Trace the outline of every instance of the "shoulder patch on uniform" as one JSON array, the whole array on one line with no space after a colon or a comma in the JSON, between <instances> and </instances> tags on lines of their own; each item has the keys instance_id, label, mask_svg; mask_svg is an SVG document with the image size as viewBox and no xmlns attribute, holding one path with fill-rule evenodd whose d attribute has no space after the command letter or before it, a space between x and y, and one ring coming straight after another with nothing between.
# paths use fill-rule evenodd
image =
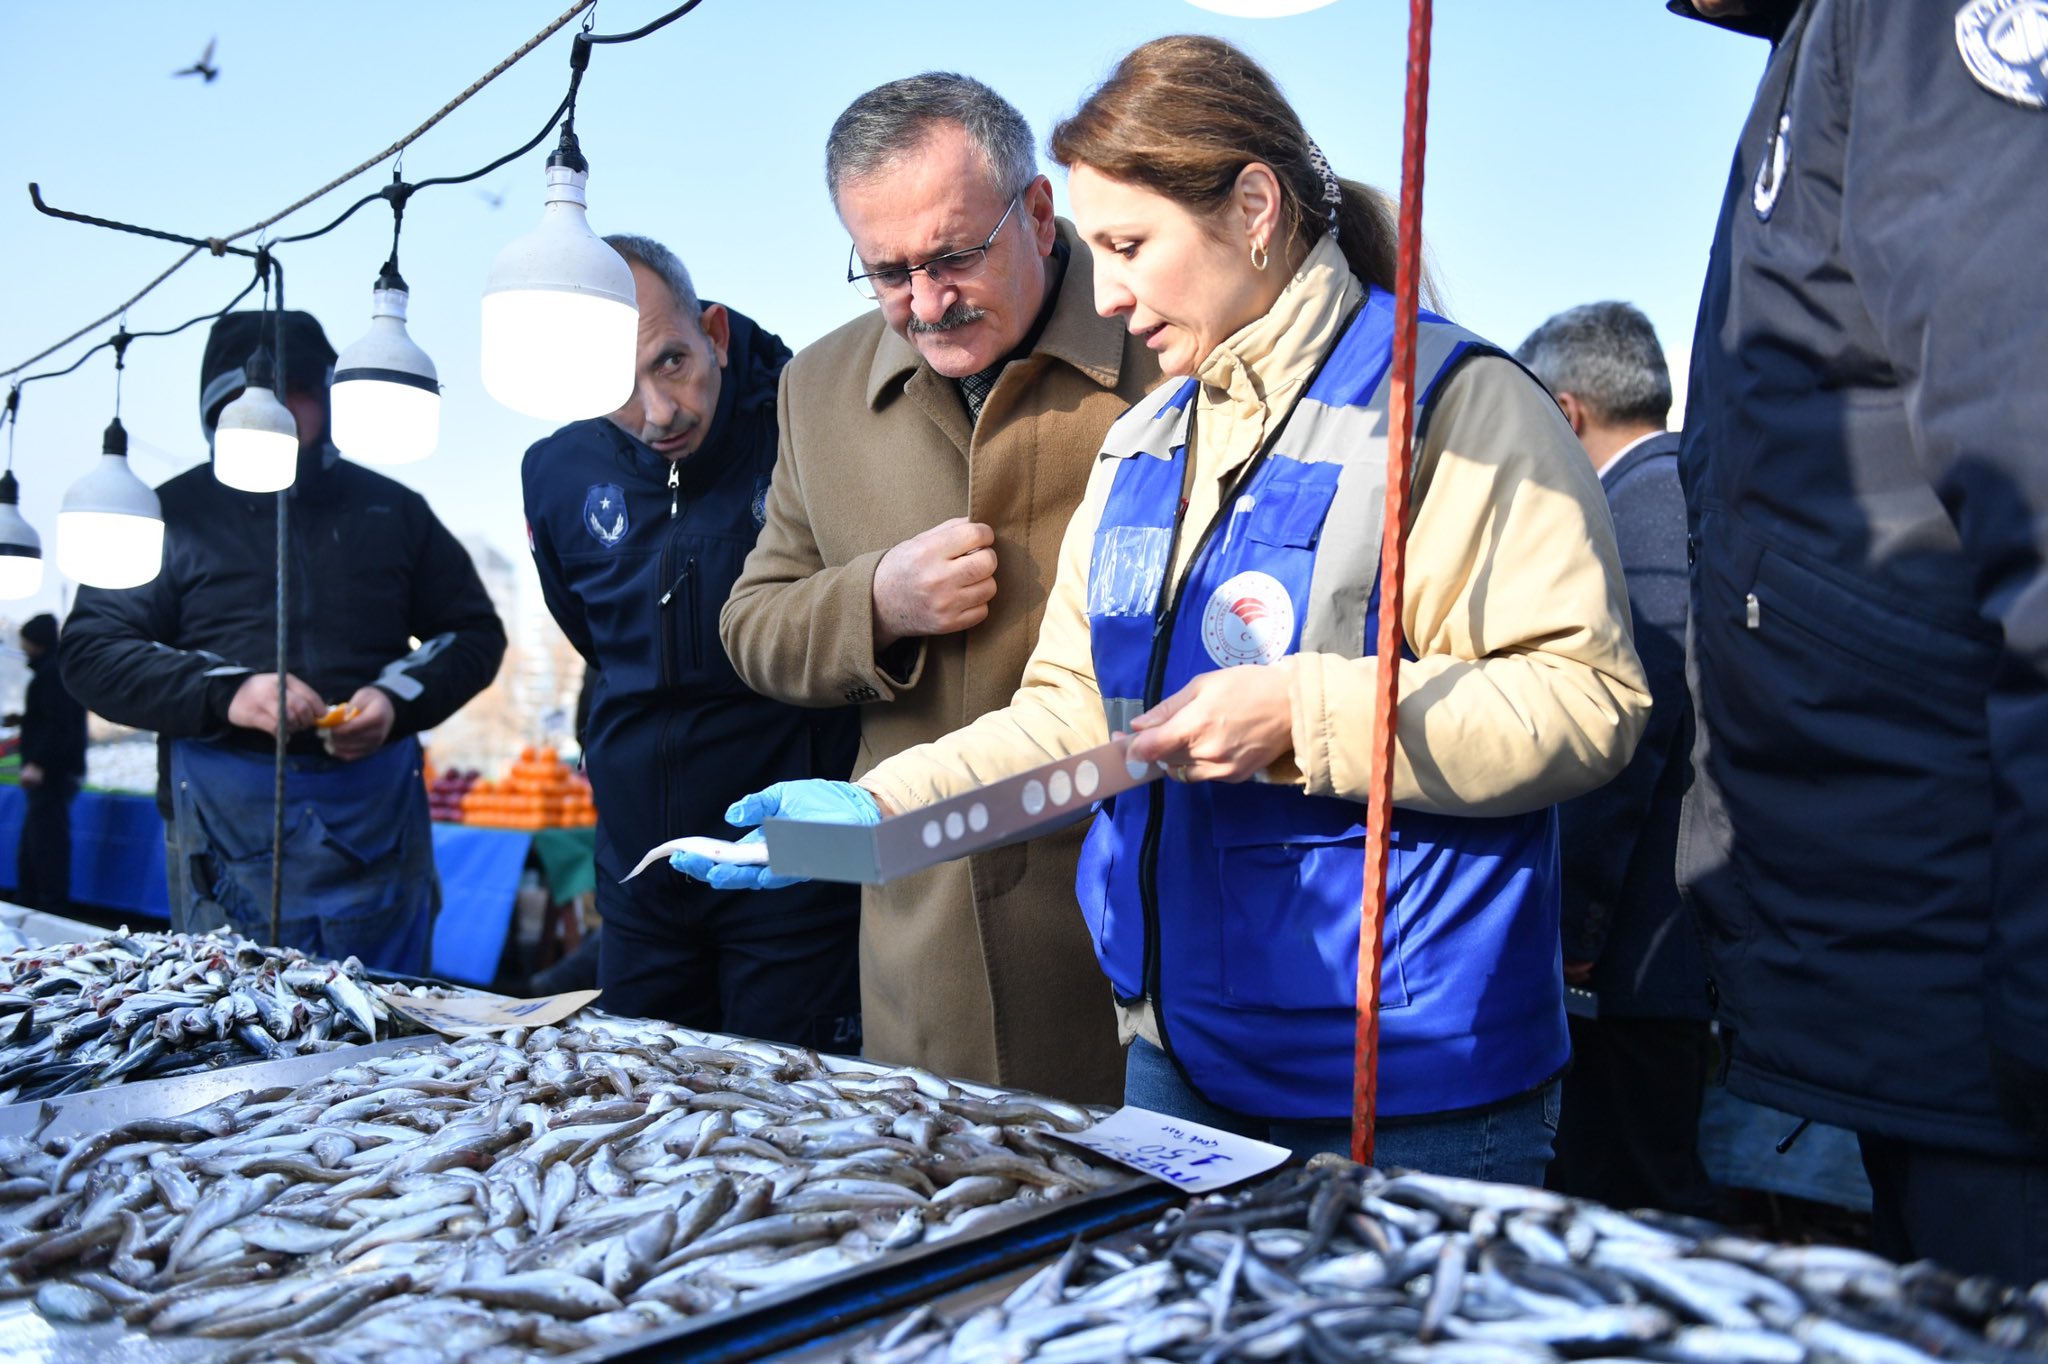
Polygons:
<instances>
[{"instance_id":1,"label":"shoulder patch on uniform","mask_svg":"<svg viewBox=\"0 0 2048 1364\"><path fill-rule=\"evenodd\" d=\"M594 484L588 488L582 514L583 527L602 545L608 548L615 546L626 534L629 523L624 492L618 484Z\"/></svg>"},{"instance_id":2,"label":"shoulder patch on uniform","mask_svg":"<svg viewBox=\"0 0 2048 1364\"><path fill-rule=\"evenodd\" d=\"M1957 11L1955 24L1957 45L1966 68L1977 83L1991 93L2026 108L2048 111L2048 0L1972 0Z\"/></svg>"}]
</instances>

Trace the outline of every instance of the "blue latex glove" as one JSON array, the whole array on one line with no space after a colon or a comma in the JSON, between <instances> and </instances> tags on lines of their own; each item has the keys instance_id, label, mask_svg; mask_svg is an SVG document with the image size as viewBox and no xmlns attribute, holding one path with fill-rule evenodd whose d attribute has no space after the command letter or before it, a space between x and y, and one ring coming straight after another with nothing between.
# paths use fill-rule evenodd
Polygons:
<instances>
[{"instance_id":1,"label":"blue latex glove","mask_svg":"<svg viewBox=\"0 0 2048 1364\"><path fill-rule=\"evenodd\" d=\"M728 823L735 826L758 825L767 818L778 817L817 822L872 826L880 823L880 810L873 797L857 785L820 778L778 783L734 802L724 814ZM699 853L679 852L671 855L670 864L675 870L722 890L761 890L788 887L809 878L777 875L766 866L717 863ZM765 836L757 826L737 841L744 843L761 843Z\"/></svg>"}]
</instances>

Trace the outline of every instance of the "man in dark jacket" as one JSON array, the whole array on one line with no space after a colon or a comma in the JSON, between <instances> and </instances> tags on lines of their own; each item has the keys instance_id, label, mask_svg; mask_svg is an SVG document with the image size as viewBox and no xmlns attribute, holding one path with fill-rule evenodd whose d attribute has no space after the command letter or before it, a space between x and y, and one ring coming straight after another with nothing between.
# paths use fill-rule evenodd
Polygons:
<instances>
[{"instance_id":1,"label":"man in dark jacket","mask_svg":"<svg viewBox=\"0 0 2048 1364\"><path fill-rule=\"evenodd\" d=\"M779 780L848 775L858 741L851 711L796 708L758 696L738 680L718 638L718 614L757 534L777 452L776 382L791 353L779 340L730 308L699 301L684 266L662 245L638 236L608 237L632 268L641 316L634 399L611 417L574 423L529 449L522 469L531 545L550 611L590 666L586 764L599 814L600 982L608 1011L849 1052L859 1051L858 888L814 882L762 895L715 891L660 864L629 883L619 880L652 845L677 835L735 836L722 817L731 800Z\"/></svg>"},{"instance_id":2,"label":"man in dark jacket","mask_svg":"<svg viewBox=\"0 0 2048 1364\"><path fill-rule=\"evenodd\" d=\"M417 733L441 723L492 680L505 648L505 634L469 557L415 491L340 458L328 440L328 388L334 351L310 314L284 313L281 399L296 417L301 440L296 480L289 490L288 636L284 660L276 656L277 498L227 488L206 465L187 471L159 488L166 530L162 572L147 585L125 590L80 589L63 637L64 681L97 714L159 734L159 805L170 825L168 869L174 927L204 929L224 923L259 940L269 938L275 734L288 732L282 939L301 950L414 973L425 969L438 894ZM203 358L200 416L210 442L220 410L245 386L244 363L257 344L261 314L237 313L216 323ZM341 724L315 726L335 706ZM279 668L288 694L279 714Z\"/></svg>"},{"instance_id":3,"label":"man in dark jacket","mask_svg":"<svg viewBox=\"0 0 2048 1364\"><path fill-rule=\"evenodd\" d=\"M1625 302L1579 306L1550 318L1525 340L1516 355L1552 392L1601 476L1627 581L1635 642L1653 693L1652 715L1627 769L1607 786L1560 805L1563 952L1567 983L1588 992L1598 1014L1570 1017L1573 1054L1548 1182L1555 1189L1625 1207L1648 1206L1697 1215L1712 1212L1712 1191L1698 1153L1698 1128L1711 1051L1707 974L1696 925L1680 899L1673 870L1682 802L1690 780L1694 723L1685 679L1686 517L1677 464L1678 438L1664 429L1673 396L1665 358L1648 318Z\"/></svg>"},{"instance_id":4,"label":"man in dark jacket","mask_svg":"<svg viewBox=\"0 0 2048 1364\"><path fill-rule=\"evenodd\" d=\"M17 860L18 903L53 913L62 913L69 907L71 863L70 806L85 773L87 710L66 690L60 678L57 653L59 630L55 617L45 612L29 619L20 630L20 642L32 673L18 721L20 728L20 781L26 804Z\"/></svg>"},{"instance_id":5,"label":"man in dark jacket","mask_svg":"<svg viewBox=\"0 0 2048 1364\"><path fill-rule=\"evenodd\" d=\"M2038 0L1695 0L1710 17L1768 34L1776 45L1740 141L1717 230L1696 332L1682 464L1693 540L1693 686L1702 728L1680 873L1701 910L1730 1050L1729 1089L1745 1098L1857 1131L1872 1184L1879 1249L2028 1283L2048 1275L2048 437L2048 275L2039 268L2048 198L2048 47Z\"/></svg>"}]
</instances>

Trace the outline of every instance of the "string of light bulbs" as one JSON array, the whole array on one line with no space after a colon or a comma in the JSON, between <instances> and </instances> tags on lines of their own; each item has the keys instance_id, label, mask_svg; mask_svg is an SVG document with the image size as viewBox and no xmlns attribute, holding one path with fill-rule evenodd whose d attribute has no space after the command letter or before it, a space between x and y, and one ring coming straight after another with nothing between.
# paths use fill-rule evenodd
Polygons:
<instances>
[{"instance_id":1,"label":"string of light bulbs","mask_svg":"<svg viewBox=\"0 0 2048 1364\"><path fill-rule=\"evenodd\" d=\"M542 222L497 253L482 298L481 368L486 391L515 412L561 422L614 411L631 397L638 316L631 270L586 220L589 166L574 132L576 100L594 46L642 40L695 9L703 0L687 1L634 31L594 34L592 11L571 44L569 90L537 135L473 172L406 184L399 163L390 185L363 197L321 228L276 240L284 245L324 237L372 201L388 202L393 212L392 248L373 285L369 331L337 356L331 391L331 438L342 453L367 463L396 464L424 458L438 445L440 390L436 366L405 330L410 293L397 265L405 206L422 189L474 181L535 149L559 124L560 140L547 160ZM98 465L67 492L58 518L58 567L78 583L109 588L140 586L160 572L163 528L158 498L126 465L127 436L119 418L119 386L129 342L143 336L169 335L230 310L260 284L270 336L248 358L243 393L220 414L214 437L213 468L220 481L252 492L284 492L296 477L298 434L295 419L278 397L282 358L283 271L270 246L231 247L232 238L197 238L52 207L31 183L31 201L46 216L186 244L192 250L115 312L0 375L13 375L119 316L118 331L64 369L15 380L0 418L8 433L7 469L0 476L0 599L33 595L42 585L40 538L21 514L12 458L22 384L70 373L103 348L116 352L116 409ZM253 257L257 276L224 308L159 333L129 333L124 311L201 250ZM595 0L582 0L420 127L379 156L235 237L264 230L403 148Z\"/></svg>"}]
</instances>

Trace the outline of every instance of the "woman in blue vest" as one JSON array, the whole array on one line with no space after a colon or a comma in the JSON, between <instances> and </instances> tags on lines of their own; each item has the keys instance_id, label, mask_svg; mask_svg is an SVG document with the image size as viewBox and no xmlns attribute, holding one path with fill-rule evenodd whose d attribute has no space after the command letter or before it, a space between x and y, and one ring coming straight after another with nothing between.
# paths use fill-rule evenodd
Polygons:
<instances>
[{"instance_id":1,"label":"woman in blue vest","mask_svg":"<svg viewBox=\"0 0 2048 1364\"><path fill-rule=\"evenodd\" d=\"M1077 892L1130 1037L1127 1102L1310 1151L1348 1149L1360 905L1393 308L1391 214L1382 196L1334 176L1269 76L1236 48L1207 37L1151 41L1133 52L1051 139L1095 265L1097 307L1146 339L1173 378L1111 428L1067 538L1035 655L1010 706L866 772L859 787L770 788L728 817L864 818L910 809L1132 732L1132 756L1164 765L1171 778L1106 801L1091 830ZM1606 506L1593 472L1547 393L1494 347L1426 312L1420 331L1415 499L1409 544L1391 870L1383 946L1378 1158L1382 1164L1535 1184L1548 1162L1568 1041L1562 1004L1555 802L1603 783L1626 763L1649 707Z\"/></svg>"}]
</instances>

